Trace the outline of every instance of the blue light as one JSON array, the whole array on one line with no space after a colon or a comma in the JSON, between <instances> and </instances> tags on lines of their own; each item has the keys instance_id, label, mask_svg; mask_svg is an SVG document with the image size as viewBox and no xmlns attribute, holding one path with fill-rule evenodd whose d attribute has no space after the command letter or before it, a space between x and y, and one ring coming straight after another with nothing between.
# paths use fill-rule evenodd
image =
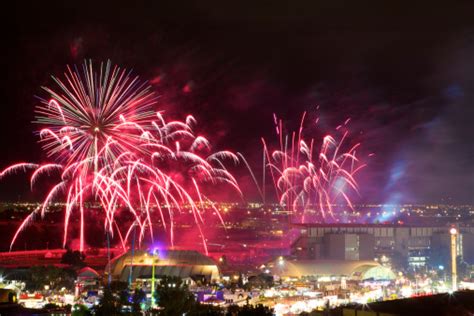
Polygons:
<instances>
[{"instance_id":1,"label":"blue light","mask_svg":"<svg viewBox=\"0 0 474 316\"><path fill-rule=\"evenodd\" d=\"M155 241L153 244L149 249L149 253L152 255L156 255L160 258L164 258L165 257L166 249L166 245L163 243L159 241Z\"/></svg>"}]
</instances>

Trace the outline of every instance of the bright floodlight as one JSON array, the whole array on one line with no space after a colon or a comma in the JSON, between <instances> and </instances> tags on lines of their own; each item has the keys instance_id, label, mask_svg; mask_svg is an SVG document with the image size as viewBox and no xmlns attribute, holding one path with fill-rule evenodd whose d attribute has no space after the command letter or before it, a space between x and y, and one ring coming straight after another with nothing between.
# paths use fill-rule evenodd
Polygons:
<instances>
[{"instance_id":1,"label":"bright floodlight","mask_svg":"<svg viewBox=\"0 0 474 316\"><path fill-rule=\"evenodd\" d=\"M450 234L452 235L456 235L457 233L457 229L453 227L453 228L450 229Z\"/></svg>"},{"instance_id":2,"label":"bright floodlight","mask_svg":"<svg viewBox=\"0 0 474 316\"><path fill-rule=\"evenodd\" d=\"M278 262L280 266L281 264L281 266L284 265L284 258L281 256L280 255Z\"/></svg>"}]
</instances>

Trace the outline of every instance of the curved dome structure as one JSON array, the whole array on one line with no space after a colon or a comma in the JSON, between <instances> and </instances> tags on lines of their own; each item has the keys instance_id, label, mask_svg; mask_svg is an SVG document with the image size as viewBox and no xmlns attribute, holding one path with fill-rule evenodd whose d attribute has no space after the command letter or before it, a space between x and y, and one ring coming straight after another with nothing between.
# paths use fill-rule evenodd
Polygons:
<instances>
[{"instance_id":1,"label":"curved dome structure","mask_svg":"<svg viewBox=\"0 0 474 316\"><path fill-rule=\"evenodd\" d=\"M152 266L155 265L155 277L166 276L174 276L182 278L192 277L194 276L204 278L210 281L219 278L219 271L215 262L210 258L196 251L186 250L170 250L160 251L155 255L143 250L135 250L133 256L131 250L115 258L110 262L110 266L106 267L105 271L110 271L113 280L128 281L131 269L132 273L132 280L143 278L146 279L152 277Z\"/></svg>"},{"instance_id":2,"label":"curved dome structure","mask_svg":"<svg viewBox=\"0 0 474 316\"><path fill-rule=\"evenodd\" d=\"M359 261L325 260L303 260L299 261L293 260L278 259L269 263L268 266L272 273L281 277L293 277L297 278L308 277L347 277L351 279L364 280L372 279L375 280L391 280L395 279L395 275L389 268L381 266L380 264L374 261Z\"/></svg>"},{"instance_id":3,"label":"curved dome structure","mask_svg":"<svg viewBox=\"0 0 474 316\"><path fill-rule=\"evenodd\" d=\"M362 265L358 267L354 271L351 276L352 279L367 280L394 280L396 277L392 270L379 264L375 265Z\"/></svg>"}]
</instances>

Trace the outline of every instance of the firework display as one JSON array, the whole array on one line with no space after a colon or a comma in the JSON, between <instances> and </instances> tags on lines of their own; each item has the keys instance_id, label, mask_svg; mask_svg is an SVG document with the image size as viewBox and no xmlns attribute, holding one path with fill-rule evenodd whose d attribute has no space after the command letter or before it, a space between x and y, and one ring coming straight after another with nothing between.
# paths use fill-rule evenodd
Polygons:
<instances>
[{"instance_id":1,"label":"firework display","mask_svg":"<svg viewBox=\"0 0 474 316\"><path fill-rule=\"evenodd\" d=\"M70 219L80 217L80 251L84 251L85 239L85 224L89 205L99 205L104 222L104 229L111 236L117 235L125 249L132 230L137 228L140 243L147 233L153 241L154 224L158 222L168 233L172 245L174 241L174 217L185 210L192 214L206 252L207 248L202 227L205 221L202 209L211 207L223 222L218 210L199 186L203 183L226 183L240 193L237 181L223 164L227 160L237 163L239 158L230 151L212 152L211 145L207 139L194 133L196 121L190 114L184 121L167 121L162 112L153 110L158 99L147 85L127 71L107 62L95 69L91 61L85 61L82 67L68 68L63 79L53 77L58 89L42 87L49 95L49 99L41 101L36 110L36 122L41 128L39 135L43 150L53 162L44 164L17 163L0 172L0 178L21 171L32 171L30 182L33 190L42 177L57 179L39 207L27 216L16 232L11 243L11 249L21 231L38 215L44 216L51 204L57 201L65 202L63 246L67 244ZM120 212L127 212L133 216L132 224L125 227L116 223Z\"/></svg>"},{"instance_id":2,"label":"firework display","mask_svg":"<svg viewBox=\"0 0 474 316\"><path fill-rule=\"evenodd\" d=\"M304 132L306 112L302 116L299 130L289 134L285 134L282 120L274 114L274 121L279 143L279 147L273 151L267 146L267 142L262 138L264 154L264 165L268 167L280 204L285 207L293 213L293 220L304 223L308 221L327 221L336 220L336 213L335 206L339 203L346 205L353 209L352 203L350 199L349 191L358 192L358 185L354 177L365 165L360 162L355 153L361 144L348 145L347 139L349 133L346 127L350 120L349 119L336 128L337 136L325 135L320 143L314 138L305 139ZM315 121L316 125L319 119Z\"/></svg>"}]
</instances>

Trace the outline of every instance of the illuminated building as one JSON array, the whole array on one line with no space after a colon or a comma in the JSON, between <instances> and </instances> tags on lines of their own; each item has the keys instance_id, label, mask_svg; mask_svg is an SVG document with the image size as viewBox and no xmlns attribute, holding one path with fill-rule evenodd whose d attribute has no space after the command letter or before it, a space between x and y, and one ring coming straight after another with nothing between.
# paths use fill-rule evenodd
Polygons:
<instances>
[{"instance_id":1,"label":"illuminated building","mask_svg":"<svg viewBox=\"0 0 474 316\"><path fill-rule=\"evenodd\" d=\"M325 259L342 260L373 260L374 256L374 239L373 235L367 234L343 233L345 234L335 233L329 233L324 235L323 240L323 256Z\"/></svg>"},{"instance_id":2,"label":"illuminated building","mask_svg":"<svg viewBox=\"0 0 474 316\"><path fill-rule=\"evenodd\" d=\"M363 261L359 260L294 260L281 257L266 264L265 269L268 269L271 274L283 278L293 278L297 279L304 278L313 278L322 281L338 280L345 277L349 280L395 280L395 274L388 268L383 266L379 263L367 260Z\"/></svg>"},{"instance_id":3,"label":"illuminated building","mask_svg":"<svg viewBox=\"0 0 474 316\"><path fill-rule=\"evenodd\" d=\"M423 226L384 224L296 224L300 229L300 236L292 245L292 252L298 259L318 259L370 260L384 256L394 259L400 264L415 268L422 267L429 263L434 266L443 265L448 266L450 244L449 227L443 226ZM457 253L463 256L468 263L474 263L474 243L466 243L462 240L474 240L474 227L464 226L459 228L457 248Z\"/></svg>"},{"instance_id":4,"label":"illuminated building","mask_svg":"<svg viewBox=\"0 0 474 316\"><path fill-rule=\"evenodd\" d=\"M170 250L160 251L154 256L150 252L139 250L132 255L131 251L123 254L113 260L110 264L110 268L112 280L118 280L128 282L131 273L131 280L142 279L151 279L153 266L155 270L155 277L170 276L174 276L182 278L203 278L209 281L219 279L219 270L215 262L210 258L196 251L184 250ZM104 271L110 271L108 265Z\"/></svg>"}]
</instances>

